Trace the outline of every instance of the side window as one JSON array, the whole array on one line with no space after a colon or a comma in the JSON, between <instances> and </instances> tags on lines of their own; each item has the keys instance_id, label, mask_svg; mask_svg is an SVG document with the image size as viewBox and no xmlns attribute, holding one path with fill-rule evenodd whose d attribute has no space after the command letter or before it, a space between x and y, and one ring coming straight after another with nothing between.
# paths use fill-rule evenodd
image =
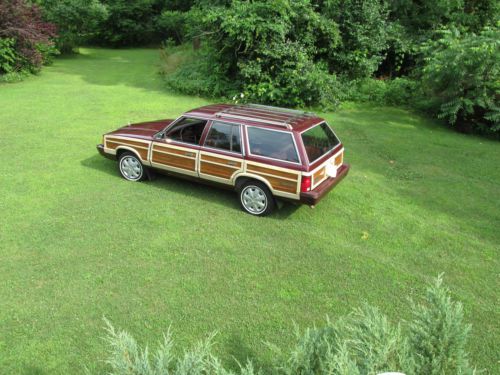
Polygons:
<instances>
[{"instance_id":1,"label":"side window","mask_svg":"<svg viewBox=\"0 0 500 375\"><path fill-rule=\"evenodd\" d=\"M299 161L296 148L293 139L292 134L288 132L274 131L261 128L251 127L247 127L249 140L250 153L254 155L262 156L280 160L298 163Z\"/></svg>"},{"instance_id":2,"label":"side window","mask_svg":"<svg viewBox=\"0 0 500 375\"><path fill-rule=\"evenodd\" d=\"M200 140L205 126L208 120L197 119L191 118L183 118L170 129L168 131L166 137L176 141L193 144L198 144Z\"/></svg>"},{"instance_id":3,"label":"side window","mask_svg":"<svg viewBox=\"0 0 500 375\"><path fill-rule=\"evenodd\" d=\"M237 153L241 153L240 125L224 123L215 121L212 125L205 141L205 146L233 152Z\"/></svg>"}]
</instances>

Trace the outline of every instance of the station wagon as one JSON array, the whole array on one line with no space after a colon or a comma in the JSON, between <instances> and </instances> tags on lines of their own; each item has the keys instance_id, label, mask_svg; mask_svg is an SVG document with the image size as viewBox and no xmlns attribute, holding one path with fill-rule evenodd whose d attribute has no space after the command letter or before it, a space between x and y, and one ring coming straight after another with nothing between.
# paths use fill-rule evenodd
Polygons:
<instances>
[{"instance_id":1,"label":"station wagon","mask_svg":"<svg viewBox=\"0 0 500 375\"><path fill-rule=\"evenodd\" d=\"M102 143L96 146L101 155L118 161L119 173L128 181L139 181L145 179L151 169L215 184L237 190L242 210L253 215L262 216L271 213L276 206L276 198L314 206L349 172L349 165L344 163L344 146L325 120L312 113L282 108L251 104L238 105L218 104L201 107L188 111L175 120L162 120L132 124L103 135Z\"/></svg>"}]
</instances>

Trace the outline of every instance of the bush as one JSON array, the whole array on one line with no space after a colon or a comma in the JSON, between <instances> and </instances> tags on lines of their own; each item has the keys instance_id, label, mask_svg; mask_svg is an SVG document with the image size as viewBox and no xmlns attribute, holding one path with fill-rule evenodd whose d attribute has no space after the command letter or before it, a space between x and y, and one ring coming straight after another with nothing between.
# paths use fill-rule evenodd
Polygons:
<instances>
[{"instance_id":1,"label":"bush","mask_svg":"<svg viewBox=\"0 0 500 375\"><path fill-rule=\"evenodd\" d=\"M108 14L107 18L100 24L98 33L94 39L97 43L116 47L127 46L150 45L160 40L155 31L155 19L161 12L163 0L137 0L133 1L123 0L101 0L106 7Z\"/></svg>"},{"instance_id":2,"label":"bush","mask_svg":"<svg viewBox=\"0 0 500 375\"><path fill-rule=\"evenodd\" d=\"M356 310L350 315L335 322L328 321L324 327L307 329L302 333L297 332L297 343L289 354L285 354L277 348L273 348L277 361L271 373L287 375L311 375L336 374L341 375L372 374L391 371L399 371L409 375L427 374L432 375L471 375L476 372L469 366L466 349L466 341L471 327L464 323L462 305L451 300L449 291L442 284L440 276L435 283L429 287L423 303L414 306L413 319L407 323L403 321L395 326L378 309L367 306ZM107 321L107 338L110 348L109 356L107 360L112 375L134 374L139 375L187 374L194 375L228 375L236 373L224 368L220 360L211 353L214 334L180 356L174 355L172 335L168 330L163 341L151 355L147 348L143 349L139 346L133 337L124 331L118 331ZM261 373L255 369L249 360L245 366L240 366L238 373L245 375Z\"/></svg>"},{"instance_id":3,"label":"bush","mask_svg":"<svg viewBox=\"0 0 500 375\"><path fill-rule=\"evenodd\" d=\"M47 57L44 53L52 45L51 38L56 36L54 25L47 23L42 20L41 12L38 6L28 3L23 0L0 0L0 60L1 64L0 73L7 73L15 71L24 71L37 72L45 61Z\"/></svg>"},{"instance_id":4,"label":"bush","mask_svg":"<svg viewBox=\"0 0 500 375\"><path fill-rule=\"evenodd\" d=\"M72 52L74 48L89 39L96 31L99 24L106 19L107 15L106 7L98 0L41 0L45 18L56 25L58 29L58 36L56 43L59 50L64 53Z\"/></svg>"},{"instance_id":5,"label":"bush","mask_svg":"<svg viewBox=\"0 0 500 375\"><path fill-rule=\"evenodd\" d=\"M15 38L0 38L0 74L11 73L14 69L16 62L18 58L16 55L15 44Z\"/></svg>"},{"instance_id":6,"label":"bush","mask_svg":"<svg viewBox=\"0 0 500 375\"><path fill-rule=\"evenodd\" d=\"M430 99L427 103L427 109L437 114L439 118L445 119L460 130L468 132L472 131L500 134L500 38L500 27L486 28L478 34L462 34L456 29L444 30L439 39L424 46L423 51L426 57L422 75L424 94Z\"/></svg>"},{"instance_id":7,"label":"bush","mask_svg":"<svg viewBox=\"0 0 500 375\"><path fill-rule=\"evenodd\" d=\"M165 10L156 18L156 27L161 38L165 39L169 38L175 41L176 44L180 44L185 41L188 33L189 27L189 13L185 12L175 11L169 10Z\"/></svg>"},{"instance_id":8,"label":"bush","mask_svg":"<svg viewBox=\"0 0 500 375\"><path fill-rule=\"evenodd\" d=\"M467 374L472 372L468 362L466 347L466 342L471 326L464 323L463 310L462 304L451 301L449 290L442 285L442 278L438 277L435 285L427 290L425 302L419 305L413 305L413 319L410 323L409 328L410 332L409 336L410 350L415 354L416 374Z\"/></svg>"},{"instance_id":9,"label":"bush","mask_svg":"<svg viewBox=\"0 0 500 375\"><path fill-rule=\"evenodd\" d=\"M370 77L377 71L379 65L384 58L387 45L387 26L388 13L386 2L378 0L334 0L325 2L319 10L324 14L336 22L340 32L340 42L336 47L329 50L327 57L331 71L342 75L346 75L351 79Z\"/></svg>"},{"instance_id":10,"label":"bush","mask_svg":"<svg viewBox=\"0 0 500 375\"><path fill-rule=\"evenodd\" d=\"M208 97L228 98L235 94L239 89L238 83L230 80L226 75L227 65L214 64L215 56L215 51L211 48L207 46L198 51L194 51L185 46L174 48L170 47L163 50L161 55L162 63L161 73L163 74L167 87L184 94Z\"/></svg>"},{"instance_id":11,"label":"bush","mask_svg":"<svg viewBox=\"0 0 500 375\"><path fill-rule=\"evenodd\" d=\"M336 77L329 73L327 64L321 60L338 42L338 31L335 23L315 11L314 6L307 0L296 1L284 0L265 1L259 0L251 2L232 1L218 6L206 6L202 0L198 7L191 10L191 19L198 19L196 32L205 36L206 49L202 50L188 67L182 67L180 73L167 78L169 86L178 88L184 93L207 94L212 97L216 96L231 97L234 93L244 92L249 100L291 106L335 103ZM176 84L174 80L187 79ZM171 20L173 26L177 21ZM199 78L200 82L193 82Z\"/></svg>"}]
</instances>

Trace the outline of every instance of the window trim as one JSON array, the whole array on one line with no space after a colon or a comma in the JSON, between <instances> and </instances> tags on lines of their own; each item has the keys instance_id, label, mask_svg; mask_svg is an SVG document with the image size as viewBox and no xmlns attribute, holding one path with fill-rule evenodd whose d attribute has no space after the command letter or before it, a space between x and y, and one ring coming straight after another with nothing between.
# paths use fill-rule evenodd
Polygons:
<instances>
[{"instance_id":1,"label":"window trim","mask_svg":"<svg viewBox=\"0 0 500 375\"><path fill-rule=\"evenodd\" d=\"M249 126L245 124L245 130L246 140L245 142L248 149L248 155L258 158L263 158L271 160L275 160L280 162L303 166L301 158L294 135L293 131L279 130L261 127L259 126L251 126L251 127L268 131L274 132L285 133L290 135L292 139L295 150L297 156L299 161L295 162L287 160L279 159L271 157L253 154L251 153L250 142L248 131Z\"/></svg>"},{"instance_id":2,"label":"window trim","mask_svg":"<svg viewBox=\"0 0 500 375\"><path fill-rule=\"evenodd\" d=\"M341 140L340 139L336 134L332 128L328 123L326 120L322 120L322 121L300 132L300 138L303 145L304 151L307 158L309 162L309 165L312 165L329 153L335 149L337 147L342 144ZM309 161L309 156L308 156L302 136L302 134L316 127L321 125L321 124L325 123L332 132L336 138L339 142L339 143L319 157L317 158L313 161Z\"/></svg>"},{"instance_id":3,"label":"window trim","mask_svg":"<svg viewBox=\"0 0 500 375\"><path fill-rule=\"evenodd\" d=\"M242 129L243 125L239 123L225 121L221 121L216 119L217 120L211 120L211 122L209 128L208 128L206 136L202 145L200 146L206 149L207 149L225 153L232 154L240 156L240 157L245 155L243 138ZM209 133L213 126L216 122L239 127L240 137L240 145L241 151L239 152L230 151L225 149L222 149L214 147L207 146L205 145L208 138Z\"/></svg>"},{"instance_id":4,"label":"window trim","mask_svg":"<svg viewBox=\"0 0 500 375\"><path fill-rule=\"evenodd\" d=\"M195 116L191 116L181 115L169 124L162 130L154 135L153 138L155 140L163 140L167 143L177 143L184 145L188 145L192 147L201 147L200 143L204 133L205 129L209 124L210 120L206 118ZM172 139L168 142L166 136L168 131L183 119L184 118L190 119L201 120L206 121L199 143L189 143ZM162 137L157 139L157 135L162 133Z\"/></svg>"}]
</instances>

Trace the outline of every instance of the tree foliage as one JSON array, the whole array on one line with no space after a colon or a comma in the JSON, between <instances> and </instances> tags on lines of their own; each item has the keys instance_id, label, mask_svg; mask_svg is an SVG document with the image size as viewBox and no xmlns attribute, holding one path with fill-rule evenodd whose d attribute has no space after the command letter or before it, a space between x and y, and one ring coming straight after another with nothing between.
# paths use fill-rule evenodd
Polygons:
<instances>
[{"instance_id":1,"label":"tree foliage","mask_svg":"<svg viewBox=\"0 0 500 375\"><path fill-rule=\"evenodd\" d=\"M156 31L155 22L156 18L161 12L164 2L161 0L136 0L132 1L124 0L101 0L106 7L108 14L107 18L101 23L95 41L100 44L117 47L124 46L148 45L159 41L158 35Z\"/></svg>"},{"instance_id":2,"label":"tree foliage","mask_svg":"<svg viewBox=\"0 0 500 375\"><path fill-rule=\"evenodd\" d=\"M428 108L438 113L439 117L447 120L450 124L458 126L462 130L468 131L475 129L485 132L500 132L500 29L487 27L477 34L473 33L463 34L455 29L443 31L440 38L424 45L423 50L426 57L422 76L425 93L431 98L428 102Z\"/></svg>"},{"instance_id":3,"label":"tree foliage","mask_svg":"<svg viewBox=\"0 0 500 375\"><path fill-rule=\"evenodd\" d=\"M45 19L56 25L58 30L58 37L56 41L56 45L61 52L71 52L73 48L88 40L96 31L98 27L107 17L107 8L98 0L41 0L40 3L43 9Z\"/></svg>"},{"instance_id":4,"label":"tree foliage","mask_svg":"<svg viewBox=\"0 0 500 375\"><path fill-rule=\"evenodd\" d=\"M38 71L44 62L46 57L44 53L49 49L42 46L50 47L52 45L51 38L57 34L54 25L43 21L40 9L37 5L29 3L23 0L0 0L0 73L9 73L13 71L28 70L32 72Z\"/></svg>"}]
</instances>

